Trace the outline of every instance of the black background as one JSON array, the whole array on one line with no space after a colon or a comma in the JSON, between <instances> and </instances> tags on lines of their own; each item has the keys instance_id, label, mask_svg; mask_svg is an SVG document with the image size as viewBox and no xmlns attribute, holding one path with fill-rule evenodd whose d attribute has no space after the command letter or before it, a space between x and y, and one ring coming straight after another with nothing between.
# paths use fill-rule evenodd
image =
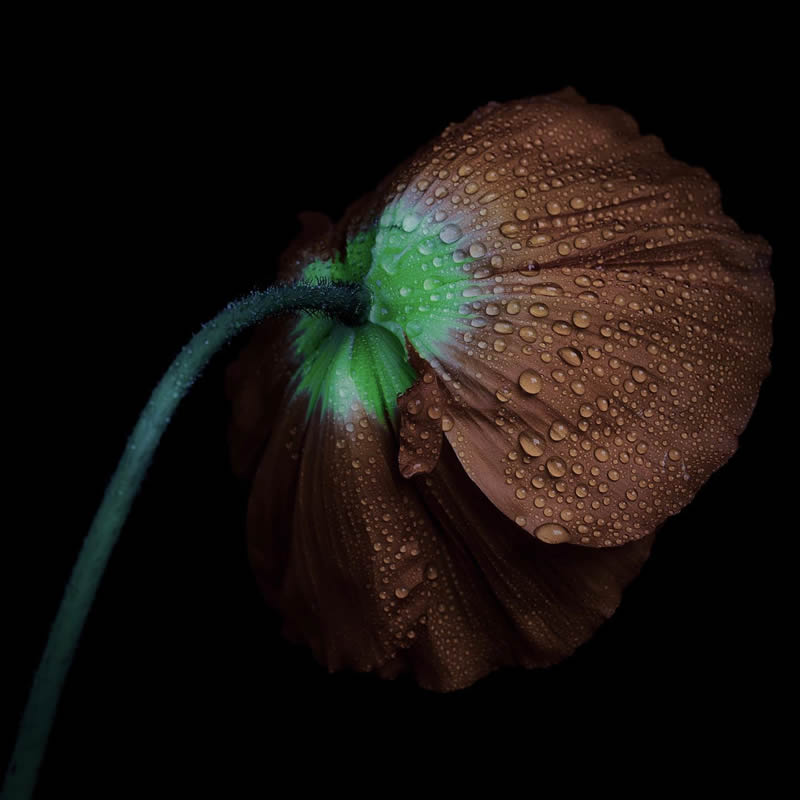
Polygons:
<instances>
[{"instance_id":1,"label":"black background","mask_svg":"<svg viewBox=\"0 0 800 800\"><path fill-rule=\"evenodd\" d=\"M782 516L789 499L778 489L779 401L783 363L781 286L789 266L779 244L780 177L785 167L774 136L783 123L774 62L733 70L738 50L702 62L674 47L669 57L689 68L655 73L639 59L603 71L593 63L545 69L534 55L487 70L463 58L430 63L414 53L403 59L369 49L343 60L336 42L289 35L288 54L277 51L283 32L273 29L267 43L212 30L197 38L176 27L167 38L111 36L67 51L41 79L34 117L23 122L34 148L23 208L36 216L23 266L48 299L44 341L32 346L27 368L42 380L21 481L33 494L17 500L27 521L5 540L20 546L5 562L21 583L3 613L10 676L2 682L3 746L11 748L13 728L74 557L130 430L149 393L181 344L228 300L268 283L278 254L296 232L296 212L319 209L334 217L425 141L488 100L507 100L573 85L592 102L614 104L633 114L644 132L658 134L674 157L706 168L722 186L724 209L747 231L763 234L776 249L772 266L779 298L773 370L737 454L659 534L651 558L612 619L569 661L547 671L503 670L460 692L443 696L420 690L409 679L386 683L358 673L329 675L306 651L281 639L279 618L265 608L245 563L243 519L247 492L228 472L223 372L237 345L219 356L181 408L166 436L106 573L67 683L38 794L45 799L66 792L109 792L118 785L181 795L220 785L226 797L267 792L275 775L288 776L298 788L332 790L371 764L404 773L412 785L424 779L406 768L463 736L478 744L511 733L530 753L623 748L626 735L647 743L659 732L677 730L671 747L703 759L705 742L750 748L785 702L776 680L785 652L773 576L789 532Z\"/></svg>"}]
</instances>

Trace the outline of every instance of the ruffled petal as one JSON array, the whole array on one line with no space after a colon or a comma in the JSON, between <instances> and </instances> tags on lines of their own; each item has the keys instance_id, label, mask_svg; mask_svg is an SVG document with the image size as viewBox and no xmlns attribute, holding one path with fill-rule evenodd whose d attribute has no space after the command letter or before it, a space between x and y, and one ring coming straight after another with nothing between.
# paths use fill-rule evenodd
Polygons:
<instances>
[{"instance_id":1,"label":"ruffled petal","mask_svg":"<svg viewBox=\"0 0 800 800\"><path fill-rule=\"evenodd\" d=\"M451 558L414 485L400 476L396 462L397 443L387 428L357 406L347 421L317 410L305 424L305 405L286 396L287 409L269 441L253 481L248 516L248 546L252 566L266 598L282 612L288 637L308 644L318 660L332 670L347 668L393 676L411 667L422 684L440 690L466 685L490 669L492 641L480 642L479 669L464 663L459 643L470 641L474 608L458 581L461 565L469 566L464 554ZM428 624L434 618L442 621L433 639Z\"/></svg>"},{"instance_id":2,"label":"ruffled petal","mask_svg":"<svg viewBox=\"0 0 800 800\"><path fill-rule=\"evenodd\" d=\"M448 395L454 423L446 435L470 477L497 507L524 529L549 543L569 542L596 547L616 546L646 535L688 503L705 480L733 454L769 367L773 294L768 268L771 249L762 238L745 235L721 210L718 189L707 173L669 158L657 137L641 137L632 118L616 109L588 105L572 92L488 107L449 129L388 180L383 190L389 199L376 247L374 273L379 273L386 314L405 321L408 338L428 361ZM425 284L438 280L437 297L458 295L459 313L443 317L432 342L433 316L423 331L417 329L422 288L409 283L426 265ZM441 266L418 264L416 241L435 224L452 231L452 257L440 253ZM392 294L394 284L404 285L411 304Z\"/></svg>"},{"instance_id":3,"label":"ruffled petal","mask_svg":"<svg viewBox=\"0 0 800 800\"><path fill-rule=\"evenodd\" d=\"M275 372L256 368L271 344L258 333L229 371L235 440L260 453L248 509L248 549L254 573L268 601L282 612L288 637L309 644L317 659L331 669L374 670L386 678L410 671L421 685L436 690L460 689L502 665L540 666L555 663L571 653L617 606L622 588L636 574L647 555L651 540L608 551L547 547L509 522L471 483L446 441L433 471L407 481L401 476L397 460L398 442L392 430L356 402L346 417L323 411L318 403L309 417L306 396L297 394L284 372L284 386L275 386ZM276 397L279 409L267 434L260 416L252 414L254 396Z\"/></svg>"},{"instance_id":4,"label":"ruffled petal","mask_svg":"<svg viewBox=\"0 0 800 800\"><path fill-rule=\"evenodd\" d=\"M398 408L400 415L400 445L398 455L398 462L401 473L406 479L420 473L430 473L439 461L443 438L443 428L447 428L450 419L446 412L446 396L434 371L416 352L412 346L408 343L409 361L418 376L417 381L398 398Z\"/></svg>"},{"instance_id":5,"label":"ruffled petal","mask_svg":"<svg viewBox=\"0 0 800 800\"><path fill-rule=\"evenodd\" d=\"M718 189L705 172L669 159L658 139L640 136L633 120L617 109L590 106L570 91L505 105L491 104L443 133L354 206L337 226L318 216L306 218L304 232L282 261L280 279L324 277L364 281L376 300L367 325L353 330L327 320L264 323L229 372L232 456L238 472L254 476L248 515L248 544L253 569L268 600L283 612L288 634L308 644L329 669L374 670L388 678L409 670L426 687L443 690L463 687L501 665L543 666L563 660L615 610L623 590L647 557L656 527L688 502L706 478L732 455L767 370L773 300L767 243L742 233L721 211Z\"/></svg>"}]
</instances>

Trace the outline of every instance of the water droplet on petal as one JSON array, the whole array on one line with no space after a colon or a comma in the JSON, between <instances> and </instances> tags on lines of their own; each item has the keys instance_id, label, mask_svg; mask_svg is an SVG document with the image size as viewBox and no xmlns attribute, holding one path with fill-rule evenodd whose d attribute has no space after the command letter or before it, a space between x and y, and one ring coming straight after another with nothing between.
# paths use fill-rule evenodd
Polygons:
<instances>
[{"instance_id":1,"label":"water droplet on petal","mask_svg":"<svg viewBox=\"0 0 800 800\"><path fill-rule=\"evenodd\" d=\"M555 523L546 523L537 527L533 534L542 541L549 544L555 544L562 543L569 540L569 533L567 529L562 526Z\"/></svg>"},{"instance_id":2,"label":"water droplet on petal","mask_svg":"<svg viewBox=\"0 0 800 800\"><path fill-rule=\"evenodd\" d=\"M541 456L544 452L543 441L538 435L528 430L520 432L518 439L520 446L525 453L530 456L535 457Z\"/></svg>"},{"instance_id":3,"label":"water droplet on petal","mask_svg":"<svg viewBox=\"0 0 800 800\"><path fill-rule=\"evenodd\" d=\"M420 219L417 215L412 213L413 214L407 214L403 220L402 227L405 232L411 232L415 230L419 225Z\"/></svg>"},{"instance_id":4,"label":"water droplet on petal","mask_svg":"<svg viewBox=\"0 0 800 800\"><path fill-rule=\"evenodd\" d=\"M448 244L453 243L462 237L462 232L459 226L451 223L443 227L439 234L440 238L443 242Z\"/></svg>"},{"instance_id":5,"label":"water droplet on petal","mask_svg":"<svg viewBox=\"0 0 800 800\"><path fill-rule=\"evenodd\" d=\"M551 426L549 430L549 437L554 441L560 441L566 438L569 433L568 426L563 422L559 421L555 421Z\"/></svg>"},{"instance_id":6,"label":"water droplet on petal","mask_svg":"<svg viewBox=\"0 0 800 800\"><path fill-rule=\"evenodd\" d=\"M535 303L530 306L529 312L532 316L540 318L546 317L549 313L549 307L543 303Z\"/></svg>"},{"instance_id":7,"label":"water droplet on petal","mask_svg":"<svg viewBox=\"0 0 800 800\"><path fill-rule=\"evenodd\" d=\"M473 243L469 248L469 253L472 258L480 258L486 255L486 247L481 243Z\"/></svg>"},{"instance_id":8,"label":"water droplet on petal","mask_svg":"<svg viewBox=\"0 0 800 800\"><path fill-rule=\"evenodd\" d=\"M513 238L519 233L520 229L518 225L514 223L510 222L506 222L500 226L500 230L503 235L508 238Z\"/></svg>"},{"instance_id":9,"label":"water droplet on petal","mask_svg":"<svg viewBox=\"0 0 800 800\"><path fill-rule=\"evenodd\" d=\"M583 357L579 351L571 347L563 347L558 349L558 354L564 362L572 366L580 366L582 362Z\"/></svg>"},{"instance_id":10,"label":"water droplet on petal","mask_svg":"<svg viewBox=\"0 0 800 800\"><path fill-rule=\"evenodd\" d=\"M542 378L538 373L532 370L525 370L519 376L518 381L521 388L528 394L538 394L542 388Z\"/></svg>"},{"instance_id":11,"label":"water droplet on petal","mask_svg":"<svg viewBox=\"0 0 800 800\"><path fill-rule=\"evenodd\" d=\"M572 321L575 326L582 329L589 327L591 320L588 312L581 310L576 310L572 316Z\"/></svg>"},{"instance_id":12,"label":"water droplet on petal","mask_svg":"<svg viewBox=\"0 0 800 800\"><path fill-rule=\"evenodd\" d=\"M546 208L547 212L551 215L557 215L561 213L561 207L559 203L555 201L551 201L547 203Z\"/></svg>"},{"instance_id":13,"label":"water droplet on petal","mask_svg":"<svg viewBox=\"0 0 800 800\"><path fill-rule=\"evenodd\" d=\"M547 470L552 477L562 477L566 472L566 464L561 458L553 457L547 460L546 465Z\"/></svg>"}]
</instances>

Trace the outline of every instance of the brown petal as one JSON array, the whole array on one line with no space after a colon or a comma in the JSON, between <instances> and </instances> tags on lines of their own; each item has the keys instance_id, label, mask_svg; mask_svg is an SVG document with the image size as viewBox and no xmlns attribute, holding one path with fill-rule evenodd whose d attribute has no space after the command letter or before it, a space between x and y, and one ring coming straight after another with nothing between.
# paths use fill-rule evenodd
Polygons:
<instances>
[{"instance_id":1,"label":"brown petal","mask_svg":"<svg viewBox=\"0 0 800 800\"><path fill-rule=\"evenodd\" d=\"M419 377L417 381L397 399L401 422L399 434L400 438L400 445L398 453L398 462L401 473L406 479L420 473L428 473L432 471L439 459L443 439L442 422L443 416L446 420L446 398L435 372L429 364L417 354L412 345L407 342L407 349L410 362Z\"/></svg>"},{"instance_id":2,"label":"brown petal","mask_svg":"<svg viewBox=\"0 0 800 800\"><path fill-rule=\"evenodd\" d=\"M471 606L457 582L461 562L469 563L462 553L451 559L413 484L400 476L396 462L396 441L387 429L357 410L348 422L315 413L304 427L305 403L290 402L269 442L253 482L248 517L248 542L251 565L268 600L281 609L289 637L309 644L318 660L331 669L378 670L393 675L412 667L420 681L433 688L449 688L470 683L490 669L492 642L481 642L474 659L462 666L463 652L451 642L471 640Z\"/></svg>"},{"instance_id":3,"label":"brown petal","mask_svg":"<svg viewBox=\"0 0 800 800\"><path fill-rule=\"evenodd\" d=\"M264 449L253 483L248 514L248 548L254 572L269 602L282 610L288 635L311 646L317 658L331 669L375 670L387 678L411 670L422 685L439 691L460 688L502 665L540 666L560 661L591 634L618 604L621 589L638 571L649 550L651 539L613 550L595 551L575 547L551 548L526 535L504 517L468 479L447 442L433 473L408 480L401 478L395 457L398 445L390 430L356 409L348 421L314 413L306 423L305 401L274 385L274 373L256 369L270 343L258 335L242 353L231 389L236 430L251 440L250 448ZM263 422L249 410L258 384L265 383L264 397L277 396L280 409L265 448Z\"/></svg>"},{"instance_id":4,"label":"brown petal","mask_svg":"<svg viewBox=\"0 0 800 800\"><path fill-rule=\"evenodd\" d=\"M492 293L492 301L471 304L479 316L444 343L437 370L451 398L455 425L446 434L469 476L508 517L544 541L611 547L646 535L690 500L708 476L731 456L753 408L761 381L767 373L774 297L768 271L770 248L761 238L744 234L721 210L718 189L706 172L670 159L658 138L640 136L632 119L617 109L591 106L570 93L484 108L460 125L452 126L387 183L411 206L433 197L431 208L460 214L464 248L477 257L470 267L480 294Z\"/></svg>"},{"instance_id":5,"label":"brown petal","mask_svg":"<svg viewBox=\"0 0 800 800\"><path fill-rule=\"evenodd\" d=\"M618 607L624 587L637 575L648 556L654 540L654 535L613 549L595 550L568 545L556 549L526 534L501 514L483 494L475 491L450 447L445 443L437 469L429 477L414 479L422 484L428 505L440 526L443 537L451 551L467 551L477 571L474 583L463 582L473 591L476 619L472 625L475 639L485 637L495 642L499 649L497 665L518 664L528 667L540 667L558 663L591 637L597 628Z\"/></svg>"}]
</instances>

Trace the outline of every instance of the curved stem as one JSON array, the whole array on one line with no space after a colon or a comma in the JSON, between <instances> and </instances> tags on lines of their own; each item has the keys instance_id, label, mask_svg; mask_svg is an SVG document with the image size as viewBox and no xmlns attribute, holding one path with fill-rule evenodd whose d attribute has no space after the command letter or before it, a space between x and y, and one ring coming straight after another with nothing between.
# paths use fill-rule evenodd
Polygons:
<instances>
[{"instance_id":1,"label":"curved stem","mask_svg":"<svg viewBox=\"0 0 800 800\"><path fill-rule=\"evenodd\" d=\"M368 290L355 284L322 282L315 284L300 283L268 288L231 303L196 334L180 352L154 390L131 435L88 532L67 585L30 692L2 792L2 800L26 800L32 795L65 678L107 562L162 435L176 407L214 354L235 335L268 316L287 311L311 311L337 318L349 324L365 322L369 301Z\"/></svg>"}]
</instances>

